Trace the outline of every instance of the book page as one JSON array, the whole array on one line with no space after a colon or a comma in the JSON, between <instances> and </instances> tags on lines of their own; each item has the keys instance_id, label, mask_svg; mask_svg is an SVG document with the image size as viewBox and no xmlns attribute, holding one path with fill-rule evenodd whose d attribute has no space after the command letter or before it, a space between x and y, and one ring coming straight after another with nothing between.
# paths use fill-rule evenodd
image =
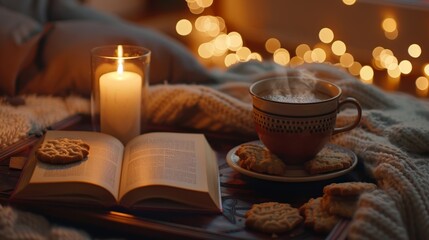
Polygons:
<instances>
[{"instance_id":1,"label":"book page","mask_svg":"<svg viewBox=\"0 0 429 240\"><path fill-rule=\"evenodd\" d=\"M125 151L123 166L122 179L120 190L120 198L127 192L136 188L149 185L161 185L189 189L199 191L207 191L207 179L205 175L206 170L205 155L205 147L204 142L206 141L203 135L197 134L163 133L150 133L138 137L127 144Z\"/></svg>"},{"instance_id":2,"label":"book page","mask_svg":"<svg viewBox=\"0 0 429 240\"><path fill-rule=\"evenodd\" d=\"M117 200L119 187L121 167L124 147L120 141L106 134L96 132L74 131L47 131L44 141L59 138L74 138L81 139L90 146L89 154L86 160L74 163L62 165L47 164L39 161L37 161L30 183L46 183L69 182L85 182L101 186L109 191Z\"/></svg>"}]
</instances>

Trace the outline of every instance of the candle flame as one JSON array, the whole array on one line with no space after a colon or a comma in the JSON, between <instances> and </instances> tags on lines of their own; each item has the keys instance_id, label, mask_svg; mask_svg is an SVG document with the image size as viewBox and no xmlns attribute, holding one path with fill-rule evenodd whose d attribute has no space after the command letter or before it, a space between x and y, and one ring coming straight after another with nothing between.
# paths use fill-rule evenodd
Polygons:
<instances>
[{"instance_id":1,"label":"candle flame","mask_svg":"<svg viewBox=\"0 0 429 240\"><path fill-rule=\"evenodd\" d=\"M123 47L122 45L118 45L117 49L118 59L118 65L117 70L118 74L122 74L124 70L123 67L124 60L123 57Z\"/></svg>"}]
</instances>

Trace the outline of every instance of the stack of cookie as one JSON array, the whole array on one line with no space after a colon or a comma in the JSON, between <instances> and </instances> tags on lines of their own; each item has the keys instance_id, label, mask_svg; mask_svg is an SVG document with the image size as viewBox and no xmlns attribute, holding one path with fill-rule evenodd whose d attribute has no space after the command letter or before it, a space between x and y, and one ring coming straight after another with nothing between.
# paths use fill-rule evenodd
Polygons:
<instances>
[{"instance_id":1,"label":"stack of cookie","mask_svg":"<svg viewBox=\"0 0 429 240\"><path fill-rule=\"evenodd\" d=\"M304 225L310 228L317 232L326 233L330 232L341 218L352 218L356 210L359 197L362 193L374 190L378 187L375 184L362 182L347 182L345 183L333 183L324 187L323 191L324 193L323 197L319 197L315 199L311 199L300 208L300 213L304 216L305 220Z\"/></svg>"},{"instance_id":2,"label":"stack of cookie","mask_svg":"<svg viewBox=\"0 0 429 240\"><path fill-rule=\"evenodd\" d=\"M246 214L246 226L267 233L279 233L291 230L300 224L304 219L304 225L319 233L329 233L335 226L341 218L351 218L356 210L359 197L362 193L374 190L378 187L375 184L362 182L347 182L345 183L335 183L325 186L323 190L324 194L322 197L312 198L306 203L302 205L299 209L291 207L291 205L286 203L268 202L258 204L254 204L250 210Z\"/></svg>"},{"instance_id":3,"label":"stack of cookie","mask_svg":"<svg viewBox=\"0 0 429 240\"><path fill-rule=\"evenodd\" d=\"M331 214L336 215L347 218L352 218L357 207L357 202L359 197L362 193L375 190L377 187L375 184L363 182L348 182L344 183L335 183L325 186L323 190L324 194L321 201L322 206L327 212Z\"/></svg>"}]
</instances>

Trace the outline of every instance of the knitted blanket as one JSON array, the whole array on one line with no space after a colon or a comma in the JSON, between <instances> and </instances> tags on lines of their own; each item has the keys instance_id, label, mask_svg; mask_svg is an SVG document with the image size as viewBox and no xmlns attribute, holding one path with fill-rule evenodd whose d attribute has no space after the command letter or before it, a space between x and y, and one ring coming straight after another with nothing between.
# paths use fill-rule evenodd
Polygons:
<instances>
[{"instance_id":1,"label":"knitted blanket","mask_svg":"<svg viewBox=\"0 0 429 240\"><path fill-rule=\"evenodd\" d=\"M380 190L364 194L360 198L357 211L352 220L349 232L348 239L425 239L429 234L429 105L425 102L405 94L385 92L372 85L365 85L345 72L333 66L325 64L310 64L294 69L279 68L276 64L250 62L236 66L225 72L212 72L223 83L216 86L190 85L159 85L150 87L148 112L150 123L188 127L199 129L224 132L229 135L235 132L254 134L251 112L251 102L248 92L250 83L263 77L280 74L305 75L309 77L320 77L334 82L342 88L344 97L354 97L361 103L363 110L361 126L351 131L335 135L330 141L353 150L364 164L367 174L374 178ZM41 114L45 120L39 120L37 113L27 110L25 114L17 110L20 107L12 107L8 110L2 105L0 109L0 130L1 146L9 144L25 135L34 128L47 126L53 122L47 121L45 114L53 114L50 120L57 120L78 111L89 112L89 100L74 98L80 108L66 107L64 113L59 117L51 112ZM12 233L18 234L18 221L0 221L0 238ZM338 126L352 120L355 113L351 110L346 109L339 114L337 121ZM10 121L5 126L3 118L20 115L22 121ZM70 98L62 99L52 98L51 101L68 102ZM6 210L0 208L0 219L4 218ZM6 140L3 136L5 131L9 131ZM29 229L38 229L33 225L28 225ZM27 117L28 112L33 112Z\"/></svg>"}]
</instances>

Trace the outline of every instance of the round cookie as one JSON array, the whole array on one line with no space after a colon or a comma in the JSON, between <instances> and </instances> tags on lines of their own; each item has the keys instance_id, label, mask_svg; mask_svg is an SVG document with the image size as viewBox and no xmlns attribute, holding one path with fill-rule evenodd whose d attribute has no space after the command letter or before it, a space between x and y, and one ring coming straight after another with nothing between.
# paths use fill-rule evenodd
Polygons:
<instances>
[{"instance_id":1,"label":"round cookie","mask_svg":"<svg viewBox=\"0 0 429 240\"><path fill-rule=\"evenodd\" d=\"M290 205L285 203L271 202L264 202L266 203L254 204L250 210L246 212L246 226L266 233L279 233L283 232L288 231L294 228L303 221L303 217L299 214L299 210L290 206Z\"/></svg>"},{"instance_id":2,"label":"round cookie","mask_svg":"<svg viewBox=\"0 0 429 240\"><path fill-rule=\"evenodd\" d=\"M53 164L66 164L74 162L80 161L86 158L89 153L89 145L79 139L60 138L58 139L50 140L43 143L38 149L35 154L36 154L37 159L43 162Z\"/></svg>"},{"instance_id":3,"label":"round cookie","mask_svg":"<svg viewBox=\"0 0 429 240\"><path fill-rule=\"evenodd\" d=\"M311 198L307 203L300 207L300 212L305 218L304 226L311 228L316 232L323 233L329 233L335 226L340 219L338 216L331 214L324 210L321 204L322 196L315 199Z\"/></svg>"},{"instance_id":4,"label":"round cookie","mask_svg":"<svg viewBox=\"0 0 429 240\"><path fill-rule=\"evenodd\" d=\"M325 194L339 196L352 196L359 195L364 192L371 191L375 190L378 186L372 183L362 182L345 182L343 183L333 183L328 185L324 187L323 191Z\"/></svg>"},{"instance_id":5,"label":"round cookie","mask_svg":"<svg viewBox=\"0 0 429 240\"><path fill-rule=\"evenodd\" d=\"M279 158L270 152L269 150L262 146L254 144L243 144L237 149L236 154L239 158L238 164L243 168L256 172L262 173L266 173L272 175L284 175L286 170L286 166L284 162Z\"/></svg>"}]
</instances>

